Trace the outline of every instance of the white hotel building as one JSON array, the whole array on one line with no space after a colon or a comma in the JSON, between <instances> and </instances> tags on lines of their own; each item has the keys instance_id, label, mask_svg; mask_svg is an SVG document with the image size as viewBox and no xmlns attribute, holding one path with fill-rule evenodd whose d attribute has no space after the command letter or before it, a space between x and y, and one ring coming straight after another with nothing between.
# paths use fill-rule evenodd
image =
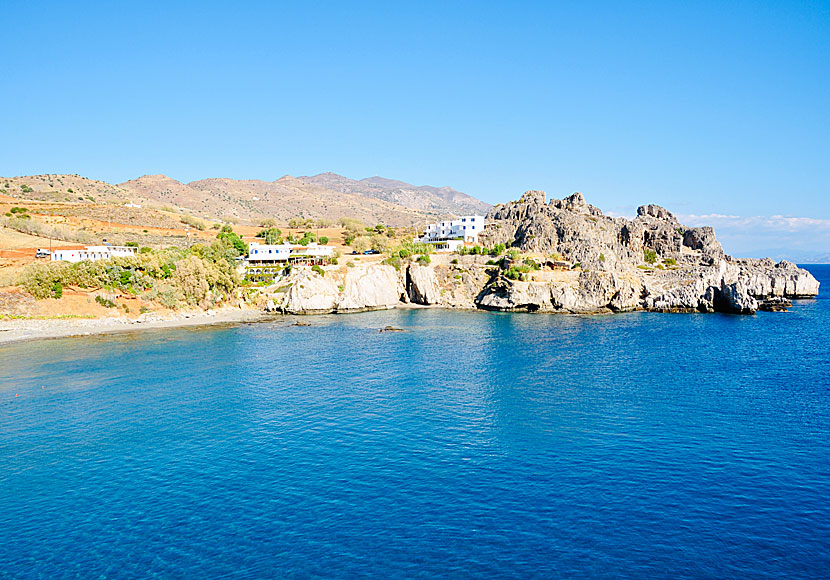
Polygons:
<instances>
[{"instance_id":1,"label":"white hotel building","mask_svg":"<svg viewBox=\"0 0 830 580\"><path fill-rule=\"evenodd\" d=\"M58 261L79 262L85 260L93 261L118 257L126 257L135 255L137 251L137 247L119 246L110 246L88 246L83 249L68 249L54 250L51 254L51 261Z\"/></svg>"},{"instance_id":2,"label":"white hotel building","mask_svg":"<svg viewBox=\"0 0 830 580\"><path fill-rule=\"evenodd\" d=\"M301 246L287 243L279 244L262 244L255 242L251 242L245 264L246 275L250 278L272 278L280 272L287 265L327 265L333 257L333 246L319 245L314 241L307 246Z\"/></svg>"},{"instance_id":3,"label":"white hotel building","mask_svg":"<svg viewBox=\"0 0 830 580\"><path fill-rule=\"evenodd\" d=\"M434 245L437 250L454 251L468 243L477 244L478 236L485 227L485 217L480 215L472 215L464 216L454 220L435 223L426 226L423 236L417 241Z\"/></svg>"}]
</instances>

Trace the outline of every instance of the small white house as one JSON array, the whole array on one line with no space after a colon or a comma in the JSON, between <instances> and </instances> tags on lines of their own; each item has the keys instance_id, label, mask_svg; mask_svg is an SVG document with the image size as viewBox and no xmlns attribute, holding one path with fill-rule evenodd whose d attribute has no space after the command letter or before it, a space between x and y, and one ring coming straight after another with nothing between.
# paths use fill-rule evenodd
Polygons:
<instances>
[{"instance_id":1,"label":"small white house","mask_svg":"<svg viewBox=\"0 0 830 580\"><path fill-rule=\"evenodd\" d=\"M93 261L118 257L123 257L132 256L136 254L138 248L125 246L88 246L83 249L70 249L54 250L51 255L51 261L58 261L79 262L85 260Z\"/></svg>"},{"instance_id":2,"label":"small white house","mask_svg":"<svg viewBox=\"0 0 830 580\"><path fill-rule=\"evenodd\" d=\"M474 244L478 242L478 236L485 227L485 217L480 215L463 216L454 220L439 222L426 226L423 236L417 241L434 245L437 250L454 251L468 243Z\"/></svg>"}]
</instances>

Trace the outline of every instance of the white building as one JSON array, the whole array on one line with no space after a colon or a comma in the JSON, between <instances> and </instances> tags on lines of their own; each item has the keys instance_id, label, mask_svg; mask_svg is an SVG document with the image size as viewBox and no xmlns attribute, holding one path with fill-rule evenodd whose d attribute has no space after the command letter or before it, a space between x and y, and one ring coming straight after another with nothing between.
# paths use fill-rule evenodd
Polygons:
<instances>
[{"instance_id":1,"label":"white building","mask_svg":"<svg viewBox=\"0 0 830 580\"><path fill-rule=\"evenodd\" d=\"M485 227L485 217L480 215L471 215L448 221L427 225L419 242L433 244L437 250L455 251L466 243L477 244L478 236Z\"/></svg>"},{"instance_id":2,"label":"white building","mask_svg":"<svg viewBox=\"0 0 830 580\"><path fill-rule=\"evenodd\" d=\"M72 249L54 250L51 255L51 261L58 261L79 262L85 260L93 261L118 257L126 257L135 255L138 248L125 246L88 246L83 249Z\"/></svg>"},{"instance_id":3,"label":"white building","mask_svg":"<svg viewBox=\"0 0 830 580\"><path fill-rule=\"evenodd\" d=\"M245 264L246 275L250 278L262 278L275 276L287 265L323 265L328 264L333 256L334 247L322 245L313 242L306 246L285 243L281 244L262 244L255 242L251 242Z\"/></svg>"}]
</instances>

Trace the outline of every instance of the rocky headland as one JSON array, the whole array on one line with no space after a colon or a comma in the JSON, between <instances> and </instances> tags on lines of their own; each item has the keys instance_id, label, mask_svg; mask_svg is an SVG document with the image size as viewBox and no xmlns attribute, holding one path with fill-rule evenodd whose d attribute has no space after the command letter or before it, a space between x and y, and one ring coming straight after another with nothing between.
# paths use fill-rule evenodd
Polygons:
<instances>
[{"instance_id":1,"label":"rocky headland","mask_svg":"<svg viewBox=\"0 0 830 580\"><path fill-rule=\"evenodd\" d=\"M378 264L328 268L322 273L297 268L292 274L264 290L262 301L266 311L305 314L361 311L411 305L428 305L451 308L560 313L602 313L630 311L755 313L758 309L782 310L790 299L815 297L820 283L807 271L787 261L777 263L770 259L738 259L725 254L711 227L684 227L669 210L655 205L641 206L635 219L608 216L587 202L580 193L546 202L544 191L527 191L520 200L492 207L479 242L488 248L501 244L516 251L500 256L438 254L428 266L412 262L394 266ZM535 268L518 276L510 276L511 268L530 262Z\"/></svg>"}]
</instances>

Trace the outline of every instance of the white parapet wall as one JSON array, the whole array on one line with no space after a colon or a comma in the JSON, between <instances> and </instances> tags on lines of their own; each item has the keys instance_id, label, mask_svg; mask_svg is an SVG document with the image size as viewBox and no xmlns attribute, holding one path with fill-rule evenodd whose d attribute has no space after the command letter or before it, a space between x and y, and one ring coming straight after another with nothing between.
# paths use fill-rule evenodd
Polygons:
<instances>
[{"instance_id":1,"label":"white parapet wall","mask_svg":"<svg viewBox=\"0 0 830 580\"><path fill-rule=\"evenodd\" d=\"M51 255L51 261L58 261L79 262L85 260L93 261L118 257L126 257L135 255L138 248L126 246L88 246L83 249L68 249L54 250Z\"/></svg>"}]
</instances>

